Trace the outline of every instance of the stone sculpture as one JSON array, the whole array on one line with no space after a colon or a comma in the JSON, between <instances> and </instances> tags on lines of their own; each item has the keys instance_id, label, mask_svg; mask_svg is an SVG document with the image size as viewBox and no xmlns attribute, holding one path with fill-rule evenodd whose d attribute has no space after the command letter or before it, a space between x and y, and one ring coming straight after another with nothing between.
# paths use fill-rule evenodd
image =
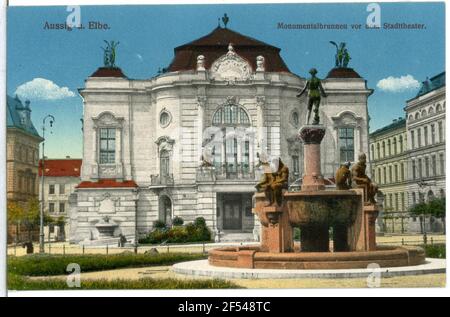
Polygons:
<instances>
[{"instance_id":1,"label":"stone sculpture","mask_svg":"<svg viewBox=\"0 0 450 317\"><path fill-rule=\"evenodd\" d=\"M335 178L336 180L336 185L337 189L342 190L347 190L351 188L352 186L352 175L350 169L349 170L351 163L349 162L345 162L347 163L342 164L338 170L337 170Z\"/></svg>"},{"instance_id":2,"label":"stone sculpture","mask_svg":"<svg viewBox=\"0 0 450 317\"><path fill-rule=\"evenodd\" d=\"M375 196L378 191L378 186L376 183L372 182L370 178L366 174L366 154L363 153L358 156L358 161L352 168L352 178L354 182L358 185L363 186L366 190L367 198L366 200L372 204L376 204Z\"/></svg>"},{"instance_id":3,"label":"stone sculpture","mask_svg":"<svg viewBox=\"0 0 450 317\"><path fill-rule=\"evenodd\" d=\"M275 202L278 206L282 206L282 193L283 189L287 189L288 187L289 171L288 167L284 165L280 158L276 158L270 164L267 162L263 162L264 174L262 179L256 186L257 191L265 193L266 198L269 202L268 206L272 206Z\"/></svg>"},{"instance_id":4,"label":"stone sculpture","mask_svg":"<svg viewBox=\"0 0 450 317\"><path fill-rule=\"evenodd\" d=\"M102 47L102 49L104 52L104 66L110 68L114 68L116 67L115 63L116 55L116 48L120 42L111 41L109 42L105 40L103 41L107 44L106 48Z\"/></svg>"}]
</instances>

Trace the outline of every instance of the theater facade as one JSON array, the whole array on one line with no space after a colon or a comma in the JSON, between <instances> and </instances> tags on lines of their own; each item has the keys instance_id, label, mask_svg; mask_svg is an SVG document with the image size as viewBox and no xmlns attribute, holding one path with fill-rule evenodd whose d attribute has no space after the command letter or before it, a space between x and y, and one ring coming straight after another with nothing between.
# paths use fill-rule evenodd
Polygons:
<instances>
[{"instance_id":1,"label":"theater facade","mask_svg":"<svg viewBox=\"0 0 450 317\"><path fill-rule=\"evenodd\" d=\"M306 120L306 96L295 97L305 85L307 79L295 74L282 59L279 48L220 26L205 36L175 48L173 61L162 73L146 80L131 79L119 67L101 67L86 79L84 87L79 90L84 102L83 145L83 162L81 170L81 182L70 199L70 238L71 242L92 241L101 238L99 224L112 224L115 237L122 233L130 239L147 234L158 219L169 225L175 216L183 218L186 223L203 216L217 241L258 239L259 233L258 222L252 212L252 196L261 173L258 163L260 155L279 156L290 169L290 184L300 186L303 172L303 147L296 135ZM356 161L359 152L368 152L368 118L367 101L372 92L367 86L364 78L351 68L333 68L326 74L318 74L328 97L322 99L320 117L327 130L325 139L322 143L322 172L332 187L335 172L341 162ZM335 62L330 51L330 66Z\"/></svg>"}]
</instances>

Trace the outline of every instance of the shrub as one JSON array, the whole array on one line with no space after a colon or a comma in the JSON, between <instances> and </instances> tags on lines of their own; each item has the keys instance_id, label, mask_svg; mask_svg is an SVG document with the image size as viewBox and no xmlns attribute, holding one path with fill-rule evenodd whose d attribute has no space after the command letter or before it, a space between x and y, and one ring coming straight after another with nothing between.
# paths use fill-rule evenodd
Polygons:
<instances>
[{"instance_id":1,"label":"shrub","mask_svg":"<svg viewBox=\"0 0 450 317\"><path fill-rule=\"evenodd\" d=\"M426 257L430 258L434 258L445 259L446 257L446 245L444 244L436 244L432 245L429 244L422 246L425 250Z\"/></svg>"},{"instance_id":2,"label":"shrub","mask_svg":"<svg viewBox=\"0 0 450 317\"><path fill-rule=\"evenodd\" d=\"M153 228L156 229L164 229L166 228L166 224L162 221L161 220L157 220L153 222Z\"/></svg>"},{"instance_id":3,"label":"shrub","mask_svg":"<svg viewBox=\"0 0 450 317\"><path fill-rule=\"evenodd\" d=\"M211 241L211 234L207 226L204 218L200 217L195 219L195 221L184 226L176 226L168 230L155 229L149 233L147 237L139 240L140 243L147 244L160 244L165 242L168 243L177 243L200 242L204 242Z\"/></svg>"},{"instance_id":4,"label":"shrub","mask_svg":"<svg viewBox=\"0 0 450 317\"><path fill-rule=\"evenodd\" d=\"M102 255L97 254L87 255L43 255L37 254L18 257L8 256L8 272L19 275L36 276L63 275L67 274L66 269L68 264L73 263L79 264L82 272L109 270L120 268L125 268L149 266L170 265L180 262L185 261L204 259L206 257L201 254L177 253L143 254L126 253L122 254Z\"/></svg>"},{"instance_id":5,"label":"shrub","mask_svg":"<svg viewBox=\"0 0 450 317\"><path fill-rule=\"evenodd\" d=\"M184 224L184 220L180 217L177 216L173 218L172 222L173 226L182 226Z\"/></svg>"}]
</instances>

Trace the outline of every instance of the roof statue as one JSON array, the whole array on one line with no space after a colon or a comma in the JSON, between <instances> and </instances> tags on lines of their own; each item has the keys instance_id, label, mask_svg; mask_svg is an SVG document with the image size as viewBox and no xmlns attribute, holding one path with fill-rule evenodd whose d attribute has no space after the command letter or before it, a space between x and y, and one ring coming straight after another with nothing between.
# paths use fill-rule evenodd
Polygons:
<instances>
[{"instance_id":1,"label":"roof statue","mask_svg":"<svg viewBox=\"0 0 450 317\"><path fill-rule=\"evenodd\" d=\"M347 68L349 62L351 58L348 51L346 47L346 43L342 41L339 45L334 42L335 41L330 41L330 43L336 47L335 62L335 67L338 68Z\"/></svg>"},{"instance_id":2,"label":"roof statue","mask_svg":"<svg viewBox=\"0 0 450 317\"><path fill-rule=\"evenodd\" d=\"M109 42L105 40L103 41L107 44L106 48L102 47L101 47L104 52L104 66L108 68L114 68L116 67L115 63L116 55L116 48L120 42L111 41Z\"/></svg>"}]
</instances>

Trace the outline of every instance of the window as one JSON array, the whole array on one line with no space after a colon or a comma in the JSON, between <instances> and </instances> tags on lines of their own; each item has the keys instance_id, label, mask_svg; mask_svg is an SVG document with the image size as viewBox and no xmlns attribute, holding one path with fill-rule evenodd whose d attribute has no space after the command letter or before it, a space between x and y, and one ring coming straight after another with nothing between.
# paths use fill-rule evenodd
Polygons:
<instances>
[{"instance_id":1,"label":"window","mask_svg":"<svg viewBox=\"0 0 450 317\"><path fill-rule=\"evenodd\" d=\"M161 177L167 177L170 173L169 174L170 168L170 159L169 152L164 150L160 152L160 171Z\"/></svg>"},{"instance_id":2,"label":"window","mask_svg":"<svg viewBox=\"0 0 450 317\"><path fill-rule=\"evenodd\" d=\"M393 182L392 173L392 166L389 166L389 182L392 183Z\"/></svg>"},{"instance_id":3,"label":"window","mask_svg":"<svg viewBox=\"0 0 450 317\"><path fill-rule=\"evenodd\" d=\"M382 145L382 156L385 157L386 156L385 143L383 140Z\"/></svg>"},{"instance_id":4,"label":"window","mask_svg":"<svg viewBox=\"0 0 450 317\"><path fill-rule=\"evenodd\" d=\"M411 149L414 149L415 147L415 135L414 131L412 131L410 132L411 136Z\"/></svg>"},{"instance_id":5,"label":"window","mask_svg":"<svg viewBox=\"0 0 450 317\"><path fill-rule=\"evenodd\" d=\"M374 155L375 154L374 151L374 146L372 143L371 148L371 159L373 160L375 158Z\"/></svg>"},{"instance_id":6,"label":"window","mask_svg":"<svg viewBox=\"0 0 450 317\"><path fill-rule=\"evenodd\" d=\"M378 169L378 181L381 185L382 180L381 179L381 169Z\"/></svg>"},{"instance_id":7,"label":"window","mask_svg":"<svg viewBox=\"0 0 450 317\"><path fill-rule=\"evenodd\" d=\"M412 160L412 177L414 181L416 178L416 164L415 160Z\"/></svg>"},{"instance_id":8,"label":"window","mask_svg":"<svg viewBox=\"0 0 450 317\"><path fill-rule=\"evenodd\" d=\"M296 111L292 113L292 122L294 126L298 127L299 123L299 115Z\"/></svg>"},{"instance_id":9,"label":"window","mask_svg":"<svg viewBox=\"0 0 450 317\"><path fill-rule=\"evenodd\" d=\"M292 156L293 171L295 176L298 176L299 174L299 157L297 156Z\"/></svg>"},{"instance_id":10,"label":"window","mask_svg":"<svg viewBox=\"0 0 450 317\"><path fill-rule=\"evenodd\" d=\"M401 211L404 211L406 209L405 206L405 196L403 192L399 195L401 195L401 204L400 208L401 206Z\"/></svg>"},{"instance_id":11,"label":"window","mask_svg":"<svg viewBox=\"0 0 450 317\"><path fill-rule=\"evenodd\" d=\"M53 203L49 203L49 213L54 213L55 211L55 204Z\"/></svg>"},{"instance_id":12,"label":"window","mask_svg":"<svg viewBox=\"0 0 450 317\"><path fill-rule=\"evenodd\" d=\"M226 105L217 110L213 117L213 125L238 125L236 124L245 125L250 125L250 120L247 114L243 108L238 105Z\"/></svg>"},{"instance_id":13,"label":"window","mask_svg":"<svg viewBox=\"0 0 450 317\"><path fill-rule=\"evenodd\" d=\"M438 142L443 142L444 138L443 140L443 125L441 120L438 124Z\"/></svg>"},{"instance_id":14,"label":"window","mask_svg":"<svg viewBox=\"0 0 450 317\"><path fill-rule=\"evenodd\" d=\"M427 146L428 144L428 127L424 127L423 130L424 128L424 145Z\"/></svg>"},{"instance_id":15,"label":"window","mask_svg":"<svg viewBox=\"0 0 450 317\"><path fill-rule=\"evenodd\" d=\"M430 175L430 166L429 157L426 157L425 160L425 177L429 177Z\"/></svg>"},{"instance_id":16,"label":"window","mask_svg":"<svg viewBox=\"0 0 450 317\"><path fill-rule=\"evenodd\" d=\"M444 154L442 153L439 154L440 166L440 175L445 175L445 163Z\"/></svg>"},{"instance_id":17,"label":"window","mask_svg":"<svg viewBox=\"0 0 450 317\"><path fill-rule=\"evenodd\" d=\"M422 158L418 159L418 175L419 179L422 179L423 175L422 170L422 159L420 159Z\"/></svg>"},{"instance_id":18,"label":"window","mask_svg":"<svg viewBox=\"0 0 450 317\"><path fill-rule=\"evenodd\" d=\"M377 143L377 159L380 159L380 145L381 144Z\"/></svg>"},{"instance_id":19,"label":"window","mask_svg":"<svg viewBox=\"0 0 450 317\"><path fill-rule=\"evenodd\" d=\"M61 194L65 194L65 184L59 184L59 192L60 196Z\"/></svg>"},{"instance_id":20,"label":"window","mask_svg":"<svg viewBox=\"0 0 450 317\"><path fill-rule=\"evenodd\" d=\"M431 160L431 164L432 176L436 176L437 174L437 168L436 155L432 155Z\"/></svg>"},{"instance_id":21,"label":"window","mask_svg":"<svg viewBox=\"0 0 450 317\"><path fill-rule=\"evenodd\" d=\"M55 186L54 184L50 184L49 187L49 194L51 195L55 194Z\"/></svg>"},{"instance_id":22,"label":"window","mask_svg":"<svg viewBox=\"0 0 450 317\"><path fill-rule=\"evenodd\" d=\"M59 213L65 213L65 203L60 203L59 206Z\"/></svg>"},{"instance_id":23,"label":"window","mask_svg":"<svg viewBox=\"0 0 450 317\"><path fill-rule=\"evenodd\" d=\"M435 144L436 139L434 138L436 137L435 134L435 124L431 124L431 144Z\"/></svg>"},{"instance_id":24,"label":"window","mask_svg":"<svg viewBox=\"0 0 450 317\"><path fill-rule=\"evenodd\" d=\"M400 168L400 173L401 181L404 181L405 180L404 173L404 163L401 163Z\"/></svg>"},{"instance_id":25,"label":"window","mask_svg":"<svg viewBox=\"0 0 450 317\"><path fill-rule=\"evenodd\" d=\"M397 153L397 139L395 138L393 139L393 143L394 155L398 154Z\"/></svg>"},{"instance_id":26,"label":"window","mask_svg":"<svg viewBox=\"0 0 450 317\"><path fill-rule=\"evenodd\" d=\"M249 171L250 157L250 145L249 141L245 141L243 144L243 165L243 170L244 172L248 172Z\"/></svg>"},{"instance_id":27,"label":"window","mask_svg":"<svg viewBox=\"0 0 450 317\"><path fill-rule=\"evenodd\" d=\"M412 204L415 205L416 203L416 194L414 191L412 194Z\"/></svg>"},{"instance_id":28,"label":"window","mask_svg":"<svg viewBox=\"0 0 450 317\"><path fill-rule=\"evenodd\" d=\"M391 140L389 139L387 143L388 152L388 156L391 156Z\"/></svg>"},{"instance_id":29,"label":"window","mask_svg":"<svg viewBox=\"0 0 450 317\"><path fill-rule=\"evenodd\" d=\"M115 163L115 137L116 129L114 128L101 128L100 131L100 164L111 164Z\"/></svg>"},{"instance_id":30,"label":"window","mask_svg":"<svg viewBox=\"0 0 450 317\"><path fill-rule=\"evenodd\" d=\"M421 130L422 129L418 128L417 133L417 144L419 148L422 146L422 139Z\"/></svg>"},{"instance_id":31,"label":"window","mask_svg":"<svg viewBox=\"0 0 450 317\"><path fill-rule=\"evenodd\" d=\"M166 111L162 111L160 115L160 124L162 128L167 127L170 123L171 119L171 115Z\"/></svg>"},{"instance_id":32,"label":"window","mask_svg":"<svg viewBox=\"0 0 450 317\"><path fill-rule=\"evenodd\" d=\"M386 167L383 167L383 181L384 179L383 183L386 184L387 182L387 172Z\"/></svg>"},{"instance_id":33,"label":"window","mask_svg":"<svg viewBox=\"0 0 450 317\"><path fill-rule=\"evenodd\" d=\"M403 136L400 136L399 139L399 143L400 153L403 152Z\"/></svg>"},{"instance_id":34,"label":"window","mask_svg":"<svg viewBox=\"0 0 450 317\"><path fill-rule=\"evenodd\" d=\"M399 176L398 173L398 165L395 165L394 168L395 182L398 182L399 181L398 176Z\"/></svg>"},{"instance_id":35,"label":"window","mask_svg":"<svg viewBox=\"0 0 450 317\"><path fill-rule=\"evenodd\" d=\"M340 160L341 162L354 161L354 129L352 128L340 128L339 131L339 136L340 156Z\"/></svg>"},{"instance_id":36,"label":"window","mask_svg":"<svg viewBox=\"0 0 450 317\"><path fill-rule=\"evenodd\" d=\"M398 193L395 193L395 211L399 212L397 211L399 211L399 206Z\"/></svg>"}]
</instances>

